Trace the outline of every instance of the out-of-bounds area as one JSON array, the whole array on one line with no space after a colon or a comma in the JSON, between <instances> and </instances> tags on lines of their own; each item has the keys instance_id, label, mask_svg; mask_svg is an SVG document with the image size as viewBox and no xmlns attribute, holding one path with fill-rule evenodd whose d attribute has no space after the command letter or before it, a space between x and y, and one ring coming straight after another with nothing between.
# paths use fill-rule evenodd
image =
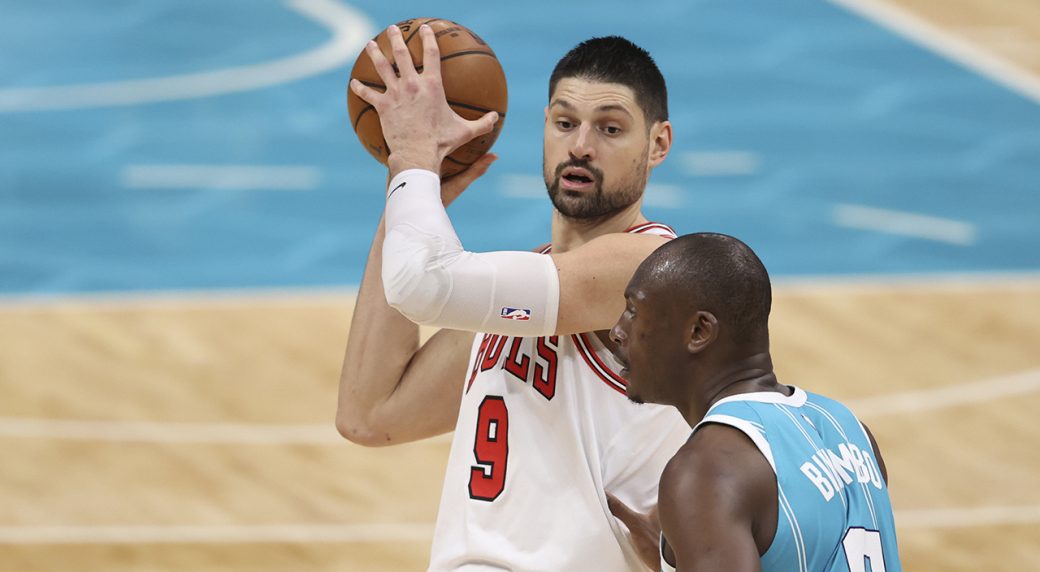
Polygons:
<instances>
[{"instance_id":1,"label":"out-of-bounds area","mask_svg":"<svg viewBox=\"0 0 1040 572\"><path fill-rule=\"evenodd\" d=\"M1040 558L1040 459L1035 412L1040 405L1040 18L1040 6L1030 0L844 0L768 3L739 0L666 1L634 19L629 2L479 6L454 0L437 5L327 0L132 3L106 8L58 0L5 8L0 28L0 447L0 570L424 570L449 446L447 436L387 449L366 449L341 440L333 426L338 376L357 285L380 213L385 173L354 139L345 105L345 79L362 43L394 20L429 15L454 19L476 30L496 51L509 78L510 104L495 166L449 210L464 244L473 250L528 249L549 240L549 206L541 177L541 135L548 74L563 52L589 36L619 33L650 49L668 78L675 147L646 190L646 213L682 232L709 230L735 234L760 252L776 283L771 339L781 380L846 401L873 431L885 455L906 570L1030 570Z\"/></svg>"}]
</instances>

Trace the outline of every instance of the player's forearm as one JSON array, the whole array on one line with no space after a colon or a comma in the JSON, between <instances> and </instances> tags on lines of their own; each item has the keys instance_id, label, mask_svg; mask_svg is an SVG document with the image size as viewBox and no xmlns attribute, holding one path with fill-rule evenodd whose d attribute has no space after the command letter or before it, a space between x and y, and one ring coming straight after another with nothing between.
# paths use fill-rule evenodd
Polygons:
<instances>
[{"instance_id":1,"label":"player's forearm","mask_svg":"<svg viewBox=\"0 0 1040 572\"><path fill-rule=\"evenodd\" d=\"M352 441L364 444L372 443L376 433L383 429L381 418L386 405L401 381L408 365L419 347L419 328L387 304L383 292L381 277L381 253L384 234L384 224L381 220L371 249L353 315L340 380L336 424L341 434Z\"/></svg>"},{"instance_id":2,"label":"player's forearm","mask_svg":"<svg viewBox=\"0 0 1040 572\"><path fill-rule=\"evenodd\" d=\"M388 192L382 275L385 297L389 304L416 323L452 329L516 336L552 335L555 331L559 292L557 271L552 259L532 252L506 252L475 253L464 250L443 206L439 177L429 170L408 170L392 179Z\"/></svg>"}]
</instances>

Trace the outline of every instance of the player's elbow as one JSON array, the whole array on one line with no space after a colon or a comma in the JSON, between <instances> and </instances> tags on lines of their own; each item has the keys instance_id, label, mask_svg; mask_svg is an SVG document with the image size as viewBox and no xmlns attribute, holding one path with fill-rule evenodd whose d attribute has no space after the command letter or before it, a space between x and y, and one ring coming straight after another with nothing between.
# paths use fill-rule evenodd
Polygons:
<instances>
[{"instance_id":1,"label":"player's elbow","mask_svg":"<svg viewBox=\"0 0 1040 572\"><path fill-rule=\"evenodd\" d=\"M382 270L381 275L385 297L388 304L413 322L421 324L428 324L439 316L451 290L451 278L445 268L460 252L444 248L443 241L436 237L428 236L408 226L389 230L384 241Z\"/></svg>"},{"instance_id":2,"label":"player's elbow","mask_svg":"<svg viewBox=\"0 0 1040 572\"><path fill-rule=\"evenodd\" d=\"M355 444L367 447L377 447L391 445L393 441L389 432L372 421L368 416L359 414L341 407L336 416L335 424L337 430L342 437Z\"/></svg>"}]
</instances>

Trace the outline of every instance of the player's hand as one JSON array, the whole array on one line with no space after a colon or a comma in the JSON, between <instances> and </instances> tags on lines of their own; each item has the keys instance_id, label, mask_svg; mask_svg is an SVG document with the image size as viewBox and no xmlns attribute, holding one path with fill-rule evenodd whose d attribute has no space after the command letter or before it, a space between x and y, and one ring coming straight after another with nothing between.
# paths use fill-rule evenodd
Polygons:
<instances>
[{"instance_id":1,"label":"player's hand","mask_svg":"<svg viewBox=\"0 0 1040 572\"><path fill-rule=\"evenodd\" d=\"M383 134L390 152L388 163L392 175L409 168L428 169L438 174L443 159L457 148L476 137L490 132L498 119L498 112L489 112L479 119L471 121L461 117L450 108L447 102L441 77L439 48L433 30L427 25L420 26L419 33L423 47L423 68L421 74L416 70L399 28L391 25L387 32L397 69L397 73L373 40L365 48L387 90L383 93L364 85L356 79L350 81L350 87L355 94L374 107L379 116Z\"/></svg>"},{"instance_id":2,"label":"player's hand","mask_svg":"<svg viewBox=\"0 0 1040 572\"><path fill-rule=\"evenodd\" d=\"M455 199L463 193L465 189L477 179L486 173L491 164L499 158L495 153L487 153L464 170L441 181L441 195L442 201L445 207L452 203Z\"/></svg>"},{"instance_id":3,"label":"player's hand","mask_svg":"<svg viewBox=\"0 0 1040 572\"><path fill-rule=\"evenodd\" d=\"M610 493L606 493L609 511L627 526L630 532L629 538L644 564L651 570L659 570L660 560L660 540L661 528L656 504L649 514L638 513L623 503Z\"/></svg>"}]
</instances>

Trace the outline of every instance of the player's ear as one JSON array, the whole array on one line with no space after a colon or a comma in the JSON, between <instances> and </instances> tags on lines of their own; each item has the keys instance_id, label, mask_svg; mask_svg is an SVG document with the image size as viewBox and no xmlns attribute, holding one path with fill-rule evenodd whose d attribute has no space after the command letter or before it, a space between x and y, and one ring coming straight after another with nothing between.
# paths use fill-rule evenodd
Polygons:
<instances>
[{"instance_id":1,"label":"player's ear","mask_svg":"<svg viewBox=\"0 0 1040 572\"><path fill-rule=\"evenodd\" d=\"M546 124L548 123L549 119L549 108L547 105L544 109L544 116Z\"/></svg>"},{"instance_id":2,"label":"player's ear","mask_svg":"<svg viewBox=\"0 0 1040 572\"><path fill-rule=\"evenodd\" d=\"M709 346L718 336L719 326L717 318L710 312L706 311L698 311L690 321L688 331L687 350L691 353L699 353Z\"/></svg>"},{"instance_id":3,"label":"player's ear","mask_svg":"<svg viewBox=\"0 0 1040 572\"><path fill-rule=\"evenodd\" d=\"M672 126L670 122L666 120L653 123L650 129L650 143L648 153L648 167L653 168L660 164L667 156L671 148L673 137Z\"/></svg>"}]
</instances>

